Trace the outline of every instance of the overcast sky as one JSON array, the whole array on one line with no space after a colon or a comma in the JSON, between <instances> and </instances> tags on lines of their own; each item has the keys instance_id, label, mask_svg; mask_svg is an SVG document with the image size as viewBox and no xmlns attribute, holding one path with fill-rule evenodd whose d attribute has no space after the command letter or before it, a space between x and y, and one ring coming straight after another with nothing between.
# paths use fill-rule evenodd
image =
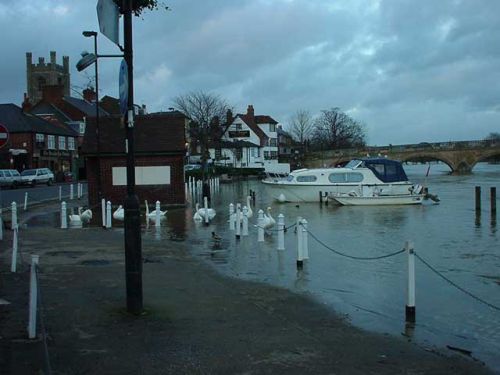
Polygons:
<instances>
[{"instance_id":1,"label":"overcast sky","mask_svg":"<svg viewBox=\"0 0 500 375\"><path fill-rule=\"evenodd\" d=\"M369 145L380 145L437 141L480 139L500 130L500 0L163 0L172 9L144 13L142 19L134 17L135 102L147 105L149 111L168 110L175 96L197 90L215 93L226 99L239 112L245 112L248 104L253 104L256 114L270 115L286 127L292 114L299 109L308 109L313 115L331 107L339 107L366 126ZM80 91L93 76L93 68L86 74L77 72L75 66L82 50L93 50L92 39L81 36L82 30L98 30L95 0L0 0L0 16L2 45L0 103L21 103L26 88L25 53L31 51L36 62L42 56L48 61L51 49L57 51L58 63L62 64L62 54L70 57L72 87ZM118 79L119 59L100 59L100 95L118 96ZM112 54L120 51L103 36L99 35L99 52Z\"/></svg>"}]
</instances>

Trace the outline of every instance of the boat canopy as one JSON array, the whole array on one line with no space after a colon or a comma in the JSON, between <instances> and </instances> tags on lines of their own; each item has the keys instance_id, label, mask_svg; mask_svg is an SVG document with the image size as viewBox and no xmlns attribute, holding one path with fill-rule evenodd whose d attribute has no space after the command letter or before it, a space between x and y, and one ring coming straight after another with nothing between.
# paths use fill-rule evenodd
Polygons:
<instances>
[{"instance_id":1,"label":"boat canopy","mask_svg":"<svg viewBox=\"0 0 500 375\"><path fill-rule=\"evenodd\" d=\"M365 167L373 171L378 178L385 183L398 182L408 181L407 176L402 166L401 162L393 160L382 158L374 158L370 159L364 159L363 162Z\"/></svg>"}]
</instances>

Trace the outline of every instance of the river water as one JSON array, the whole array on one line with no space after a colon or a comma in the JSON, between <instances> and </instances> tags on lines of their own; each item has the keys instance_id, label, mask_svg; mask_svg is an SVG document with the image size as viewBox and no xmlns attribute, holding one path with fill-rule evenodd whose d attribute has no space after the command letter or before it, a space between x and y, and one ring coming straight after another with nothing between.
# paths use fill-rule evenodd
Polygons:
<instances>
[{"instance_id":1,"label":"river water","mask_svg":"<svg viewBox=\"0 0 500 375\"><path fill-rule=\"evenodd\" d=\"M475 167L472 176L451 176L445 164L432 164L427 178L427 165L406 165L405 169L411 181L429 186L430 192L438 195L441 200L440 204L426 203L420 206L342 207L332 205L320 207L319 203L283 204L273 202L259 181L247 181L221 185L212 202L218 214L209 227L194 223L191 210L169 210L167 228L172 232L185 232L193 253L227 276L267 283L310 295L346 317L353 324L367 330L396 335L402 334L426 347L447 350L447 345L472 352L472 356L484 362L496 371L500 371L500 311L477 301L438 276L420 261L416 259L416 323L413 327L405 324L406 287L407 283L407 258L404 253L386 259L367 261L353 260L336 254L333 250L355 256L373 257L401 250L407 240L413 241L416 253L444 276L486 302L500 308L500 246L496 220L491 219L490 212L489 189L500 181L500 165L481 163ZM237 241L228 224L228 206L230 202L246 204L245 199L251 189L256 191L257 199L254 211L270 206L274 217L281 213L286 217L286 225L292 224L298 215L308 219L310 233L320 240L324 245L309 237L309 258L301 272L296 270L296 236L291 229L285 235L286 251L277 251L277 233L266 234L265 243L257 243L257 228L250 226L250 235ZM474 189L476 185L482 187L482 211L479 218L475 214ZM212 251L211 231L222 237L221 250ZM250 223L256 224L256 212Z\"/></svg>"}]
</instances>

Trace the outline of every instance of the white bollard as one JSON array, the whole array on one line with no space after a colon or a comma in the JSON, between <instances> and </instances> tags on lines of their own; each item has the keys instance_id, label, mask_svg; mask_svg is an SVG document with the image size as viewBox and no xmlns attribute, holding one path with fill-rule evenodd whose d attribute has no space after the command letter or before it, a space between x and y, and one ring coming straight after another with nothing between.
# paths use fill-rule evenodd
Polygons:
<instances>
[{"instance_id":1,"label":"white bollard","mask_svg":"<svg viewBox=\"0 0 500 375\"><path fill-rule=\"evenodd\" d=\"M103 197L101 201L101 205L102 223L102 227L105 228L106 226L106 202L104 198Z\"/></svg>"},{"instance_id":2,"label":"white bollard","mask_svg":"<svg viewBox=\"0 0 500 375\"><path fill-rule=\"evenodd\" d=\"M2 210L0 207L0 240L3 240L3 227L4 223L3 222Z\"/></svg>"},{"instance_id":3,"label":"white bollard","mask_svg":"<svg viewBox=\"0 0 500 375\"><path fill-rule=\"evenodd\" d=\"M106 228L108 229L112 228L112 218L111 207L111 203L109 200L106 205Z\"/></svg>"},{"instance_id":4,"label":"white bollard","mask_svg":"<svg viewBox=\"0 0 500 375\"><path fill-rule=\"evenodd\" d=\"M261 208L258 212L258 225L257 223L258 229L258 242L264 242L264 227L263 229L264 221L264 213L262 209Z\"/></svg>"},{"instance_id":5,"label":"white bollard","mask_svg":"<svg viewBox=\"0 0 500 375\"><path fill-rule=\"evenodd\" d=\"M69 199L72 200L74 199L74 188L73 184L70 184L70 195Z\"/></svg>"},{"instance_id":6,"label":"white bollard","mask_svg":"<svg viewBox=\"0 0 500 375\"><path fill-rule=\"evenodd\" d=\"M303 267L303 242L302 238L303 236L302 219L300 216L297 220L297 269L302 269Z\"/></svg>"},{"instance_id":7,"label":"white bollard","mask_svg":"<svg viewBox=\"0 0 500 375\"><path fill-rule=\"evenodd\" d=\"M303 259L305 260L309 259L308 239L307 225L307 221L308 220L304 219L302 221L302 249Z\"/></svg>"},{"instance_id":8,"label":"white bollard","mask_svg":"<svg viewBox=\"0 0 500 375\"><path fill-rule=\"evenodd\" d=\"M77 188L77 198L80 199L81 199L82 195L82 184L80 183L78 183Z\"/></svg>"},{"instance_id":9,"label":"white bollard","mask_svg":"<svg viewBox=\"0 0 500 375\"><path fill-rule=\"evenodd\" d=\"M206 196L203 198L204 202L204 221L207 226L209 224L208 209L208 199Z\"/></svg>"},{"instance_id":10,"label":"white bollard","mask_svg":"<svg viewBox=\"0 0 500 375\"><path fill-rule=\"evenodd\" d=\"M11 229L13 230L17 229L18 224L17 219L17 206L16 202L12 202L11 207Z\"/></svg>"},{"instance_id":11,"label":"white bollard","mask_svg":"<svg viewBox=\"0 0 500 375\"><path fill-rule=\"evenodd\" d=\"M249 235L248 226L248 209L245 205L243 208L242 223L242 230L241 235L243 236L247 236Z\"/></svg>"},{"instance_id":12,"label":"white bollard","mask_svg":"<svg viewBox=\"0 0 500 375\"><path fill-rule=\"evenodd\" d=\"M67 219L67 209L66 202L63 201L61 204L61 229L66 229L68 228Z\"/></svg>"},{"instance_id":13,"label":"white bollard","mask_svg":"<svg viewBox=\"0 0 500 375\"><path fill-rule=\"evenodd\" d=\"M32 255L31 269L30 276L30 293L29 312L28 335L30 339L36 338L37 307L38 291L38 284L37 273L36 269L38 265L39 259L39 255Z\"/></svg>"},{"instance_id":14,"label":"white bollard","mask_svg":"<svg viewBox=\"0 0 500 375\"><path fill-rule=\"evenodd\" d=\"M230 203L229 208L229 229L231 230L235 230L235 215L234 204L232 203Z\"/></svg>"},{"instance_id":15,"label":"white bollard","mask_svg":"<svg viewBox=\"0 0 500 375\"><path fill-rule=\"evenodd\" d=\"M24 211L28 210L27 209L28 203L28 192L25 192L24 203Z\"/></svg>"},{"instance_id":16,"label":"white bollard","mask_svg":"<svg viewBox=\"0 0 500 375\"><path fill-rule=\"evenodd\" d=\"M156 213L155 220L155 227L157 228L161 226L161 225L160 218L161 220L160 213L160 209L161 209L160 205L160 201L156 201L156 210L155 215Z\"/></svg>"},{"instance_id":17,"label":"white bollard","mask_svg":"<svg viewBox=\"0 0 500 375\"><path fill-rule=\"evenodd\" d=\"M59 201L63 200L62 199L62 186L59 186L58 190L59 192Z\"/></svg>"},{"instance_id":18,"label":"white bollard","mask_svg":"<svg viewBox=\"0 0 500 375\"><path fill-rule=\"evenodd\" d=\"M414 246L412 241L406 241L405 245L405 249L407 253L408 257L408 286L407 290L408 296L407 303L405 311L406 322L414 323L416 319L415 296L415 259Z\"/></svg>"},{"instance_id":19,"label":"white bollard","mask_svg":"<svg viewBox=\"0 0 500 375\"><path fill-rule=\"evenodd\" d=\"M237 239L239 239L241 234L241 212L241 205L239 204L237 204L236 213L236 222L235 224L236 228L236 232L235 234Z\"/></svg>"},{"instance_id":20,"label":"white bollard","mask_svg":"<svg viewBox=\"0 0 500 375\"><path fill-rule=\"evenodd\" d=\"M11 267L11 272L15 273L17 269L17 263L18 243L18 228L16 227L13 234L12 252Z\"/></svg>"},{"instance_id":21,"label":"white bollard","mask_svg":"<svg viewBox=\"0 0 500 375\"><path fill-rule=\"evenodd\" d=\"M284 231L285 226L284 215L279 213L277 222L278 228L278 243L277 250L285 250Z\"/></svg>"}]
</instances>

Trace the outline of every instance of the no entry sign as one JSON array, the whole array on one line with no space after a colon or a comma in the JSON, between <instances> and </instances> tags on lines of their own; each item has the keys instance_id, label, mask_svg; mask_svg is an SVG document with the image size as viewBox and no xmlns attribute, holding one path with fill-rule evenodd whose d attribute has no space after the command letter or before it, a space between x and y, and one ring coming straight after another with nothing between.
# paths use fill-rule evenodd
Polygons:
<instances>
[{"instance_id":1,"label":"no entry sign","mask_svg":"<svg viewBox=\"0 0 500 375\"><path fill-rule=\"evenodd\" d=\"M7 128L2 124L0 122L0 148L6 145L8 141L9 137L9 132Z\"/></svg>"}]
</instances>

